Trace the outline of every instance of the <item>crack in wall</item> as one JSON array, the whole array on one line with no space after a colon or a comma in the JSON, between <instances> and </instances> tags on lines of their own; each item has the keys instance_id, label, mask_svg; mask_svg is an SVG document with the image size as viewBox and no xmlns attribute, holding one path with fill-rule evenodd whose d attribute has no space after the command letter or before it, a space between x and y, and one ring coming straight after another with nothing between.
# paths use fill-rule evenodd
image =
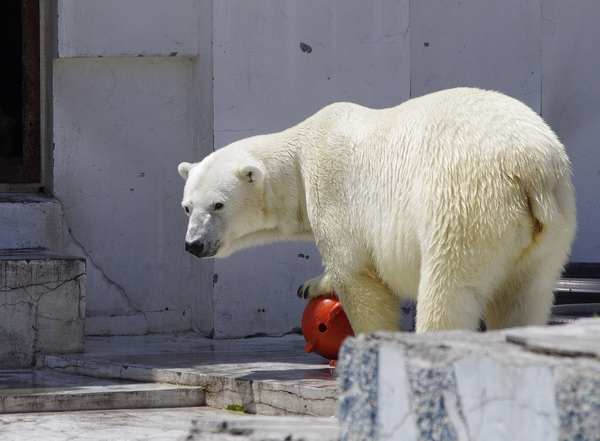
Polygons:
<instances>
[{"instance_id":1,"label":"crack in wall","mask_svg":"<svg viewBox=\"0 0 600 441\"><path fill-rule=\"evenodd\" d=\"M0 286L0 292L10 292L22 289L26 290L27 288L36 287L43 287L49 290L48 292L58 289L67 283L75 281L85 275L85 273L81 273L76 276L64 281L57 280L49 281L41 283L33 283L25 285L10 287L8 285ZM52 288L47 285L50 285L54 283L59 284Z\"/></svg>"},{"instance_id":2,"label":"crack in wall","mask_svg":"<svg viewBox=\"0 0 600 441\"><path fill-rule=\"evenodd\" d=\"M64 223L63 232L65 227L71 240L81 251L87 260L95 270L99 272L101 276L109 286L113 287L116 291L120 293L122 298L128 307L141 314L144 311L130 299L125 289L115 281L106 275L102 267L97 264L81 242L76 238L69 225L69 223L64 205L60 199L55 194L54 196L61 206L61 216Z\"/></svg>"}]
</instances>

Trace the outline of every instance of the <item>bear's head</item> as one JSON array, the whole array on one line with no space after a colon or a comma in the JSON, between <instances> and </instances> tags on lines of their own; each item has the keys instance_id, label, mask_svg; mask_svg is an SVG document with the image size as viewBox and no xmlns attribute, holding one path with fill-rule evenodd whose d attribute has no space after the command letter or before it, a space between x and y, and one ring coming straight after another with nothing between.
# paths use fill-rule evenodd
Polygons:
<instances>
[{"instance_id":1,"label":"bear's head","mask_svg":"<svg viewBox=\"0 0 600 441\"><path fill-rule=\"evenodd\" d=\"M197 257L226 257L236 250L246 247L241 244L246 242L249 236L265 228L267 221L264 192L265 170L261 163L252 158L233 154L225 148L211 154L201 162L195 164L184 162L178 166L179 174L186 180L182 205L189 218L185 244L185 249Z\"/></svg>"}]
</instances>

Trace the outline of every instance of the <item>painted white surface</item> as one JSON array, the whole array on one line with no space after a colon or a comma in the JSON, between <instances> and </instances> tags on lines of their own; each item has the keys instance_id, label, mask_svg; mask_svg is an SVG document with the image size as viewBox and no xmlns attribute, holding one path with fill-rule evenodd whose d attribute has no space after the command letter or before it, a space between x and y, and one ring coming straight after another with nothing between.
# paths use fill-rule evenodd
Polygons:
<instances>
[{"instance_id":1,"label":"painted white surface","mask_svg":"<svg viewBox=\"0 0 600 441\"><path fill-rule=\"evenodd\" d=\"M198 56L202 25L200 0L98 0L94 1L84 0L58 0L58 57L86 57L159 56L166 56L175 53L180 56Z\"/></svg>"},{"instance_id":2,"label":"painted white surface","mask_svg":"<svg viewBox=\"0 0 600 441\"><path fill-rule=\"evenodd\" d=\"M520 1L483 2L476 0L466 0L443 2L427 0L411 2L411 96L415 97L447 88L465 86L496 90L523 101L539 113L541 93L541 0Z\"/></svg>"},{"instance_id":3,"label":"painted white surface","mask_svg":"<svg viewBox=\"0 0 600 441\"><path fill-rule=\"evenodd\" d=\"M201 262L184 252L182 239L187 219L180 207L181 179L175 170L179 162L198 153L194 138L193 64L191 59L178 57L158 58L132 58L56 59L54 66L54 85L55 197L61 202L64 216L64 252L85 257L88 261L87 315L143 312L146 318L148 332L191 329L194 291L199 289L193 274L211 262Z\"/></svg>"},{"instance_id":4,"label":"painted white surface","mask_svg":"<svg viewBox=\"0 0 600 441\"><path fill-rule=\"evenodd\" d=\"M213 48L214 86L214 148L220 148L236 140L257 134L272 133L295 125L330 103L338 101L350 101L372 107L390 107L409 98L409 75L408 0L396 1L379 0L374 2L328 0L323 2L291 1L266 2L261 0L239 1L227 0L214 2L214 44ZM244 251L224 260L215 260L215 273L219 276L214 288L215 328L217 337L240 336L259 332L280 333L301 325L301 315L306 303L295 296L299 284L322 273L319 252L314 244L307 242L278 244ZM301 49L301 42L311 47L310 53Z\"/></svg>"}]
</instances>

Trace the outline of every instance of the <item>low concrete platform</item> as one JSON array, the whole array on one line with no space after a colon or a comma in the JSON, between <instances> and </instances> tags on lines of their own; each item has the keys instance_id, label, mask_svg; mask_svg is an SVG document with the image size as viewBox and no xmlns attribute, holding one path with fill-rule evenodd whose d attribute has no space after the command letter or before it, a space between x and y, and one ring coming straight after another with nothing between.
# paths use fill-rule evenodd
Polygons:
<instances>
[{"instance_id":1,"label":"low concrete platform","mask_svg":"<svg viewBox=\"0 0 600 441\"><path fill-rule=\"evenodd\" d=\"M315 354L308 354L304 351L305 339L300 335L294 334L277 338L269 337L233 340L211 340L192 333L187 334L108 337L85 337L85 353L62 355L37 355L37 368L57 372L84 375L98 378L202 387L205 391L203 405L224 409L233 404L242 406L246 412L268 415L296 414L318 416L334 416L337 411L337 382L327 360Z\"/></svg>"}]
</instances>

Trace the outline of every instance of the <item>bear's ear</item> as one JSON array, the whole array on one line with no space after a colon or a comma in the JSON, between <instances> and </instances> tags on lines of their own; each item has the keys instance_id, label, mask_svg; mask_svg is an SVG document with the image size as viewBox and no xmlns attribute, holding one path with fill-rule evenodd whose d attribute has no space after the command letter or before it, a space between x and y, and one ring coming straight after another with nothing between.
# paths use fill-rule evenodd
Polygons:
<instances>
[{"instance_id":1,"label":"bear's ear","mask_svg":"<svg viewBox=\"0 0 600 441\"><path fill-rule=\"evenodd\" d=\"M237 174L238 174L238 178L245 182L250 183L254 183L258 185L262 184L264 173L261 167L256 164L244 164L239 167Z\"/></svg>"},{"instance_id":2,"label":"bear's ear","mask_svg":"<svg viewBox=\"0 0 600 441\"><path fill-rule=\"evenodd\" d=\"M178 167L178 171L181 176L184 180L187 180L189 173L189 171L197 164L194 164L186 162L182 162Z\"/></svg>"}]
</instances>

